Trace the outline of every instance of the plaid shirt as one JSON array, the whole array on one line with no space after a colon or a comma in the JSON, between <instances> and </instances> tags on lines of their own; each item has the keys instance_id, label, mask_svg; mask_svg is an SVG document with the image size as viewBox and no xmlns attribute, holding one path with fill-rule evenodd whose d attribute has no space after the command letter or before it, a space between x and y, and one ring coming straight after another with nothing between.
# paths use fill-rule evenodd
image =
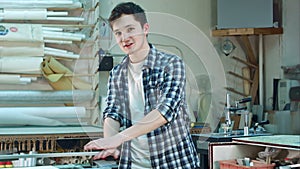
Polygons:
<instances>
[{"instance_id":1,"label":"plaid shirt","mask_svg":"<svg viewBox=\"0 0 300 169\"><path fill-rule=\"evenodd\" d=\"M145 106L145 115L155 108L164 116L168 123L147 134L152 168L171 169L180 169L193 169L199 167L200 163L190 134L189 133L189 118L187 112L187 106L185 100L185 67L182 59L177 56L164 53L157 51L154 46L150 45L151 46L149 54L144 63L142 70L143 74L143 78ZM128 128L132 125L129 104L127 67L129 60L127 55L122 62L111 71L108 84L109 89L107 99L107 106L103 114L103 119L108 117L119 121L122 130ZM119 168L124 169L131 169L130 141L123 143L119 164Z\"/></svg>"}]
</instances>

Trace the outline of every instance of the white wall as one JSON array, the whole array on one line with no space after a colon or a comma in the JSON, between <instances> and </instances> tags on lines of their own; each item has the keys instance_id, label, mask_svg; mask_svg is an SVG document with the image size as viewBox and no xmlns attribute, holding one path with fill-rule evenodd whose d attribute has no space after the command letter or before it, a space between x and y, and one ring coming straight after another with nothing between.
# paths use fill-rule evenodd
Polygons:
<instances>
[{"instance_id":1,"label":"white wall","mask_svg":"<svg viewBox=\"0 0 300 169\"><path fill-rule=\"evenodd\" d=\"M290 0L284 0L282 6L283 4L282 17L283 22L282 25L284 34L278 35L266 36L264 40L265 40L265 97L265 110L272 110L273 94L273 79L280 79L284 78L283 71L281 66L294 66L300 63L300 5L300 1Z\"/></svg>"},{"instance_id":2,"label":"white wall","mask_svg":"<svg viewBox=\"0 0 300 169\"><path fill-rule=\"evenodd\" d=\"M211 30L214 24L212 17L216 17L216 13L211 10L216 1L206 0L189 0L185 1L179 0L134 0L146 10L150 25L150 30L149 41L155 44L157 48L181 56L185 61L187 66L188 96L187 95L192 120L196 120L192 112L197 112L200 121L208 121L213 125L217 123L224 106L219 102L224 101L226 81L225 74L222 62L212 42L211 34ZM122 0L114 0L110 1L104 0L100 0L101 10L101 16L107 19L113 7ZM112 42L109 46L109 51L112 53L120 53L119 47ZM213 102L211 105L211 97Z\"/></svg>"},{"instance_id":3,"label":"white wall","mask_svg":"<svg viewBox=\"0 0 300 169\"><path fill-rule=\"evenodd\" d=\"M291 66L300 63L300 45L299 47L300 41L300 1L289 0L285 0L283 5L284 5L283 15L284 17L283 25L284 29L283 40L282 47L283 51L282 60L282 65L287 66Z\"/></svg>"},{"instance_id":4,"label":"white wall","mask_svg":"<svg viewBox=\"0 0 300 169\"><path fill-rule=\"evenodd\" d=\"M242 91L242 81L224 73L230 70L239 73L243 65L226 56L220 52L220 44L226 37L211 37L211 31L216 24L216 0L188 0L184 1L180 0L133 0L145 9L149 16L150 28L150 34L149 39L152 43L161 44L156 47L182 56L187 64L189 76L188 77L189 89L191 94L188 99L192 111L197 111L201 118L200 121L207 121L214 124L216 119L218 119L223 106L220 102L225 102L225 97L224 90L220 89L228 85ZM299 20L300 1L292 0L283 0L283 19L284 35L272 35L264 37L264 52L265 94L265 109L269 110L272 108L273 78L282 78L282 72L281 65L300 64L300 38L299 34L300 26ZM102 17L107 18L112 8L122 0L100 0L100 4L101 8L100 12ZM227 37L233 41L236 47L231 56L238 56L245 59L245 54L234 37ZM106 46L111 53L120 53L117 46L112 43ZM213 110L206 106L210 104L210 98L213 94ZM254 37L250 37L251 42L257 44L257 39ZM242 96L235 95L233 99L238 99ZM166 44L170 46L162 46Z\"/></svg>"}]
</instances>

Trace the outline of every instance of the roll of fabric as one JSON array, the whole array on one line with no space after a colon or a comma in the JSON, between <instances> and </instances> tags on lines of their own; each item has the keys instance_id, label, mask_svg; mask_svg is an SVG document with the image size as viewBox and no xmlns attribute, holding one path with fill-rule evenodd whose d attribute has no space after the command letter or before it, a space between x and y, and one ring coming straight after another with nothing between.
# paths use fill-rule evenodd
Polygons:
<instances>
[{"instance_id":1,"label":"roll of fabric","mask_svg":"<svg viewBox=\"0 0 300 169\"><path fill-rule=\"evenodd\" d=\"M75 120L79 125L79 119L85 117L86 115L86 109L83 107L3 107L1 108L0 109L0 126L11 126L28 125L49 126L66 125L70 125L70 124L74 125ZM69 123L64 119L68 119L70 122ZM76 119L72 121L71 121L69 120L71 119Z\"/></svg>"},{"instance_id":2,"label":"roll of fabric","mask_svg":"<svg viewBox=\"0 0 300 169\"><path fill-rule=\"evenodd\" d=\"M82 7L82 3L78 0L53 0L49 1L31 0L25 0L27 1L21 0L1 0L1 8L27 8L31 9L36 8L69 8L71 9L80 8Z\"/></svg>"},{"instance_id":3,"label":"roll of fabric","mask_svg":"<svg viewBox=\"0 0 300 169\"><path fill-rule=\"evenodd\" d=\"M41 74L40 67L41 62L42 64L43 58L41 57L0 57L0 72L5 73L10 73L29 74Z\"/></svg>"},{"instance_id":4,"label":"roll of fabric","mask_svg":"<svg viewBox=\"0 0 300 169\"><path fill-rule=\"evenodd\" d=\"M44 56L44 48L43 35L42 26L39 24L27 24L5 23L1 23L1 29L3 29L3 36L0 36L0 56L18 56L22 57L27 56Z\"/></svg>"},{"instance_id":5,"label":"roll of fabric","mask_svg":"<svg viewBox=\"0 0 300 169\"><path fill-rule=\"evenodd\" d=\"M95 92L91 90L63 90L59 91L45 90L32 90L28 91L24 90L1 90L0 93L0 105L3 104L7 104L11 103L16 104L47 104L68 103L81 103L88 102L94 99L95 97Z\"/></svg>"},{"instance_id":6,"label":"roll of fabric","mask_svg":"<svg viewBox=\"0 0 300 169\"><path fill-rule=\"evenodd\" d=\"M31 83L31 79L32 80L29 76L28 78L24 77L24 78L19 75L9 75L3 74L1 75L0 73L0 84L26 84Z\"/></svg>"},{"instance_id":7,"label":"roll of fabric","mask_svg":"<svg viewBox=\"0 0 300 169\"><path fill-rule=\"evenodd\" d=\"M46 20L47 18L47 10L45 9L3 9L3 19L8 20Z\"/></svg>"},{"instance_id":8,"label":"roll of fabric","mask_svg":"<svg viewBox=\"0 0 300 169\"><path fill-rule=\"evenodd\" d=\"M4 116L8 114L16 115L19 114L24 114L41 117L49 118L53 119L57 119L68 118L68 119L75 118L81 118L86 116L86 109L83 107L0 107L0 117Z\"/></svg>"}]
</instances>

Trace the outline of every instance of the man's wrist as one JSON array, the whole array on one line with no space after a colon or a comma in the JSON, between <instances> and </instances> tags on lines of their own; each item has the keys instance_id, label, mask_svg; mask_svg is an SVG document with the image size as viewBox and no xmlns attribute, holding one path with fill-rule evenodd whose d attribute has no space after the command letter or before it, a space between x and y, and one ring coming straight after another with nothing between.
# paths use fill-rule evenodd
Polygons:
<instances>
[{"instance_id":1,"label":"man's wrist","mask_svg":"<svg viewBox=\"0 0 300 169\"><path fill-rule=\"evenodd\" d=\"M125 134L121 132L122 133L119 133L116 135L118 140L119 139L120 139L122 143L123 143L132 139L132 137L128 136Z\"/></svg>"}]
</instances>

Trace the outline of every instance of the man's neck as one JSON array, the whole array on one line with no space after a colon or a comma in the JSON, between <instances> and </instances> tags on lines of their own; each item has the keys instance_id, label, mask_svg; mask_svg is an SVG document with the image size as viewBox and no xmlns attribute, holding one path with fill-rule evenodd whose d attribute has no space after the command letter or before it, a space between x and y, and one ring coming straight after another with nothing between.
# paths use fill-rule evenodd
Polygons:
<instances>
[{"instance_id":1,"label":"man's neck","mask_svg":"<svg viewBox=\"0 0 300 169\"><path fill-rule=\"evenodd\" d=\"M148 54L150 50L150 46L148 45L144 48L145 49L138 52L136 52L134 53L129 55L130 61L132 63L138 63L145 60L148 55Z\"/></svg>"}]
</instances>

